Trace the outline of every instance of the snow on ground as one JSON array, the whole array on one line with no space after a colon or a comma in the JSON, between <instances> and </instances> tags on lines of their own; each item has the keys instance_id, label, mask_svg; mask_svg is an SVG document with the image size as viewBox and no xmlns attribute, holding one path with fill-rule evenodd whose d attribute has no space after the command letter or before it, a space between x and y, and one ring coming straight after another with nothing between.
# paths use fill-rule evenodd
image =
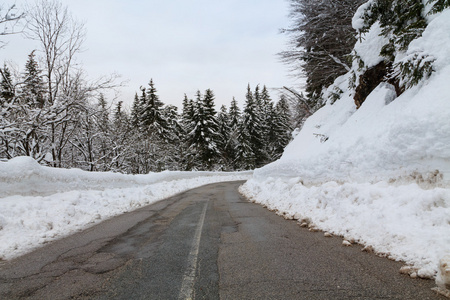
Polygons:
<instances>
[{"instance_id":1,"label":"snow on ground","mask_svg":"<svg viewBox=\"0 0 450 300\"><path fill-rule=\"evenodd\" d=\"M45 243L91 226L99 222L119 214L139 208L184 191L210 183L248 179L251 173L247 172L235 173L191 172L166 172L143 175L128 175L113 173L105 173L87 172L76 169L57 169L41 166L31 158L25 157L19 157L6 162L0 162L0 259L10 259L23 254Z\"/></svg>"},{"instance_id":2,"label":"snow on ground","mask_svg":"<svg viewBox=\"0 0 450 300\"><path fill-rule=\"evenodd\" d=\"M378 253L412 266L412 276L432 278L438 274L440 260L450 253L450 57L450 9L432 18L422 37L412 42L405 57L418 52L433 56L435 72L429 79L410 89L397 98L392 86L384 82L375 89L357 111L352 95L348 88L348 75L338 78L336 83L345 94L333 104L329 103L308 119L300 132L286 149L281 159L254 172L254 176L241 188L241 192L249 198L290 218L308 222L318 228L371 247ZM367 33L371 38L364 39L355 47L372 66L378 62L371 49L379 47L382 37L377 38L378 23ZM445 282L441 271L437 282Z\"/></svg>"}]
</instances>

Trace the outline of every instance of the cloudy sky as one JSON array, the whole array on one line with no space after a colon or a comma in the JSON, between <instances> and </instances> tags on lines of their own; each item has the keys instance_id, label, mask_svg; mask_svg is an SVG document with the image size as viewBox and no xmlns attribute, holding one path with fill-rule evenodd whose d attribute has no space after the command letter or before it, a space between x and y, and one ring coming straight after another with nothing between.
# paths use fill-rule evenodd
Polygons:
<instances>
[{"instance_id":1,"label":"cloudy sky","mask_svg":"<svg viewBox=\"0 0 450 300\"><path fill-rule=\"evenodd\" d=\"M152 77L163 102L180 106L185 93L192 99L198 90L212 89L216 95L216 104L229 104L233 96L243 105L248 82L253 88L257 84L266 85L270 88L276 88L285 85L295 85L286 66L282 64L276 54L286 48L287 37L278 33L279 29L288 26L288 0L282 0L86 0L62 0L68 7L74 17L85 23L87 34L84 50L78 57L91 78L115 72L121 75L121 79L128 81L127 86L121 89L120 100L131 103L140 86L146 86ZM8 46L0 51L0 61L14 61L22 68L27 56L35 46L18 36L8 36ZM274 90L271 97L276 98L277 94ZM16 0L18 7L24 2Z\"/></svg>"}]
</instances>

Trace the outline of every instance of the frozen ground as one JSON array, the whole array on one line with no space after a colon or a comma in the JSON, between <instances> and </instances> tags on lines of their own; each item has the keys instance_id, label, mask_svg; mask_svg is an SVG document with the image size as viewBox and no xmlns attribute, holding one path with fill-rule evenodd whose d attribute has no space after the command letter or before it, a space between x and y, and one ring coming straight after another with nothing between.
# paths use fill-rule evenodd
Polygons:
<instances>
[{"instance_id":1,"label":"frozen ground","mask_svg":"<svg viewBox=\"0 0 450 300\"><path fill-rule=\"evenodd\" d=\"M241 188L241 192L254 201L265 205L281 214L370 247L379 254L403 261L411 267L407 271L410 275L431 278L437 277L437 283L450 282L442 270L438 273L440 260L450 253L450 55L450 9L429 18L430 22L422 37L413 41L407 51L397 57L399 61L417 53L433 58L435 71L430 77L397 97L393 86L383 82L374 90L357 111L348 82L350 74L338 78L328 92L337 87L343 91L341 98L334 103L330 102L308 119L303 128L287 148L280 160L255 171L253 178ZM380 28L377 22L356 46L355 50L369 67L379 63L378 51L385 42L379 35ZM361 23L355 18L355 25Z\"/></svg>"},{"instance_id":2,"label":"frozen ground","mask_svg":"<svg viewBox=\"0 0 450 300\"><path fill-rule=\"evenodd\" d=\"M0 162L0 259L10 259L23 254L44 243L86 228L111 217L152 203L176 194L205 184L223 181L244 180L248 179L252 173L177 172L165 172L146 175L127 175L111 173L103 173L87 172L75 169L71 170L49 168L41 166L32 159L27 157L19 157L7 162Z\"/></svg>"}]
</instances>

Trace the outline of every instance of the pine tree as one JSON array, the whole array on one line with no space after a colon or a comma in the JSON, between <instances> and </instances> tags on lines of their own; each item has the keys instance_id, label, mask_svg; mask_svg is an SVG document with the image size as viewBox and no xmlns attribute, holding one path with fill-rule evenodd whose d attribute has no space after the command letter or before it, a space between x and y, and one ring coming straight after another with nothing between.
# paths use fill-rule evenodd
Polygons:
<instances>
[{"instance_id":1,"label":"pine tree","mask_svg":"<svg viewBox=\"0 0 450 300\"><path fill-rule=\"evenodd\" d=\"M203 98L199 90L197 93L197 98L195 103L194 112L191 125L189 127L188 132L188 142L191 153L196 153L197 161L197 165L200 164L200 166L207 169L211 169L218 160L220 153L218 146L218 141L220 138L218 131L218 125L216 117L216 113L214 107L214 95L212 91L207 89Z\"/></svg>"},{"instance_id":2,"label":"pine tree","mask_svg":"<svg viewBox=\"0 0 450 300\"><path fill-rule=\"evenodd\" d=\"M200 110L203 110L203 121L202 119L204 144L202 147L203 149L203 155L202 161L206 165L208 169L212 169L213 165L218 161L220 156L219 145L220 139L218 122L216 116L215 106L214 102L215 98L213 91L211 89L207 89L203 98L203 101L201 101Z\"/></svg>"},{"instance_id":3,"label":"pine tree","mask_svg":"<svg viewBox=\"0 0 450 300\"><path fill-rule=\"evenodd\" d=\"M259 167L265 164L267 159L267 154L264 152L263 133L261 129L261 122L260 118L259 109L256 103L249 85L248 84L246 99L246 105L243 114L241 128L241 136L239 140L242 144L244 139L248 138L250 140L244 143L250 147L255 158L255 166ZM244 153L240 150L241 155Z\"/></svg>"},{"instance_id":4,"label":"pine tree","mask_svg":"<svg viewBox=\"0 0 450 300\"><path fill-rule=\"evenodd\" d=\"M273 103L267 88L264 84L261 94L261 102L260 117L262 136L267 137L270 133L271 129L273 125L273 120L274 110ZM268 155L269 162L273 160L270 155L271 151L268 148L269 144L265 142L265 151Z\"/></svg>"},{"instance_id":5,"label":"pine tree","mask_svg":"<svg viewBox=\"0 0 450 300\"><path fill-rule=\"evenodd\" d=\"M361 17L365 25L359 31L360 36L365 33L378 21L382 30L381 34L389 41L381 49L380 55L384 57L385 72L390 81L394 83L397 87L397 94L402 93L405 88L409 88L419 83L422 79L427 78L434 72L433 64L435 59L427 53L418 51L405 57L405 53L410 43L421 36L427 25L425 13L425 6L422 0L375 0L368 4ZM360 60L360 65L364 66L364 62ZM402 59L398 59L399 54Z\"/></svg>"},{"instance_id":6,"label":"pine tree","mask_svg":"<svg viewBox=\"0 0 450 300\"><path fill-rule=\"evenodd\" d=\"M141 123L140 119L141 111L141 101L136 92L134 99L131 111L131 124L135 129L139 129L139 127Z\"/></svg>"},{"instance_id":7,"label":"pine tree","mask_svg":"<svg viewBox=\"0 0 450 300\"><path fill-rule=\"evenodd\" d=\"M20 155L30 156L40 161L43 157L43 152L44 144L47 139L43 117L43 113L42 109L44 105L43 85L38 65L34 58L33 51L29 56L22 79L16 94L14 85L12 81L10 72L6 66L2 74L4 76L0 86L2 93L2 97L8 104L8 108L5 112L3 121L7 122L2 127L8 124L13 125L5 133L3 138L7 143L12 157Z\"/></svg>"},{"instance_id":8,"label":"pine tree","mask_svg":"<svg viewBox=\"0 0 450 300\"><path fill-rule=\"evenodd\" d=\"M144 132L148 132L151 136L155 137L156 136L164 140L164 135L167 133L168 125L162 113L162 108L164 104L160 101L158 96L156 93L157 91L154 85L153 80L150 80L149 86L148 90L142 89L143 94L140 101L141 102L140 125Z\"/></svg>"},{"instance_id":9,"label":"pine tree","mask_svg":"<svg viewBox=\"0 0 450 300\"><path fill-rule=\"evenodd\" d=\"M235 98L233 96L229 110L228 118L229 120L229 126L230 134L228 143L229 155L233 170L239 169L239 164L237 152L239 141L238 139L240 134L241 120L242 118L241 111Z\"/></svg>"},{"instance_id":10,"label":"pine tree","mask_svg":"<svg viewBox=\"0 0 450 300\"><path fill-rule=\"evenodd\" d=\"M28 58L25 68L25 72L23 76L23 86L21 90L21 95L22 101L31 107L43 108L45 103L45 98L44 96L45 92L45 88L41 73L42 73L36 60L35 57L34 51L32 51Z\"/></svg>"},{"instance_id":11,"label":"pine tree","mask_svg":"<svg viewBox=\"0 0 450 300\"><path fill-rule=\"evenodd\" d=\"M227 170L231 167L233 159L233 150L230 139L231 139L231 129L229 125L230 123L229 117L226 106L222 105L218 114L217 120L219 128L218 130L220 138L218 142L221 155L223 167L221 168Z\"/></svg>"},{"instance_id":12,"label":"pine tree","mask_svg":"<svg viewBox=\"0 0 450 300\"><path fill-rule=\"evenodd\" d=\"M185 93L184 98L182 104L183 102L182 114L181 118L183 126L187 126L188 124L192 122L192 118L194 113L194 103L192 99L188 99L187 95Z\"/></svg>"},{"instance_id":13,"label":"pine tree","mask_svg":"<svg viewBox=\"0 0 450 300\"><path fill-rule=\"evenodd\" d=\"M286 97L282 96L276 105L273 115L272 122L273 124L272 129L269 135L269 142L272 153L272 161L280 158L285 148L291 140L292 136L292 128L290 124L290 120L291 116L290 110Z\"/></svg>"},{"instance_id":14,"label":"pine tree","mask_svg":"<svg viewBox=\"0 0 450 300\"><path fill-rule=\"evenodd\" d=\"M257 159L251 143L251 136L246 127L242 127L239 134L237 138L237 145L235 149L236 155L236 161L235 170L254 170L257 166Z\"/></svg>"},{"instance_id":15,"label":"pine tree","mask_svg":"<svg viewBox=\"0 0 450 300\"><path fill-rule=\"evenodd\" d=\"M184 131L183 127L180 122L180 117L178 113L178 108L172 105L168 105L162 110L163 114L163 118L166 120L167 124L168 133L167 136L166 141L171 143L172 144L179 144L180 141L182 137L182 135Z\"/></svg>"},{"instance_id":16,"label":"pine tree","mask_svg":"<svg viewBox=\"0 0 450 300\"><path fill-rule=\"evenodd\" d=\"M3 70L0 68L1 81L0 82L0 105L11 102L15 95L14 88L14 86L11 74L8 68L5 63Z\"/></svg>"},{"instance_id":17,"label":"pine tree","mask_svg":"<svg viewBox=\"0 0 450 300\"><path fill-rule=\"evenodd\" d=\"M255 103L258 108L262 107L262 100L259 86L258 84L255 88L254 95L253 93L253 98Z\"/></svg>"},{"instance_id":18,"label":"pine tree","mask_svg":"<svg viewBox=\"0 0 450 300\"><path fill-rule=\"evenodd\" d=\"M214 101L215 97L213 92L211 89L207 89L204 96L203 101L203 105L206 117L207 115L208 117L208 121L212 123L210 124L213 126L217 126L217 121L215 118L217 113L215 109L215 106Z\"/></svg>"},{"instance_id":19,"label":"pine tree","mask_svg":"<svg viewBox=\"0 0 450 300\"><path fill-rule=\"evenodd\" d=\"M183 158L185 151L182 141L184 137L184 130L180 122L180 117L178 113L178 107L171 105L166 105L162 111L164 118L167 122L167 129L165 139L161 141L158 155L161 167L160 170L179 170L181 167L181 162Z\"/></svg>"},{"instance_id":20,"label":"pine tree","mask_svg":"<svg viewBox=\"0 0 450 300\"><path fill-rule=\"evenodd\" d=\"M229 112L229 126L232 130L238 128L241 121L241 112L239 107L238 106L236 99L233 97L230 107Z\"/></svg>"}]
</instances>

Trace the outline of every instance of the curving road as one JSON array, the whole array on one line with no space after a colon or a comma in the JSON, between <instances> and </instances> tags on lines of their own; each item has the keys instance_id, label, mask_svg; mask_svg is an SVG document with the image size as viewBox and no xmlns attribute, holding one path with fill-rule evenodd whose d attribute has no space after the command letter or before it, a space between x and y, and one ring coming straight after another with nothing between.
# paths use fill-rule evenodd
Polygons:
<instances>
[{"instance_id":1,"label":"curving road","mask_svg":"<svg viewBox=\"0 0 450 300\"><path fill-rule=\"evenodd\" d=\"M186 192L157 203L106 221L89 229L53 243L15 260L0 264L0 299L422 299L446 299L431 292L434 282L427 280L414 280L398 273L401 264L363 252L357 247L342 247L340 238L324 238L322 233L314 233L299 227L296 222L285 220L260 206L249 202L237 193L237 188L243 182L228 182L209 185Z\"/></svg>"}]
</instances>

